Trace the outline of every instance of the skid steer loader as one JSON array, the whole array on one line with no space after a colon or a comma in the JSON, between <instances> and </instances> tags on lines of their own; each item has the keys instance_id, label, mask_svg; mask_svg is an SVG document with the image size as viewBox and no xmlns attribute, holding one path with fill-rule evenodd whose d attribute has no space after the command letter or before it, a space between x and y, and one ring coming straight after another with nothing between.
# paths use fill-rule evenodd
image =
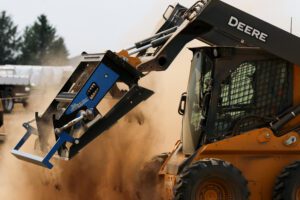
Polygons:
<instances>
[{"instance_id":1,"label":"skid steer loader","mask_svg":"<svg viewBox=\"0 0 300 200\"><path fill-rule=\"evenodd\" d=\"M139 86L138 80L150 72L166 70L183 47L191 40L197 39L211 46L192 48L193 56L187 90L181 97L178 112L183 116L181 138L171 153L165 156L158 174L164 178L165 195L166 199L192 200L197 199L233 199L237 200L250 199L300 199L300 145L299 141L300 121L300 85L300 55L300 38L218 0L202 0L196 2L191 8L186 8L180 4L169 6L163 17L165 21L157 30L155 35L136 43L131 47L116 53L109 51L98 54L83 53L81 63L43 114L35 114L36 127L29 123L23 124L27 131L12 151L16 157L52 169L50 160L55 154L64 159L71 159L92 140L103 133L123 116L152 95L153 91ZM22 146L32 134L37 134L39 142L37 148L47 153L43 156L32 155L21 150ZM119 101L105 114L96 108L106 95L111 95ZM56 143L51 147L46 146L49 135L55 137Z\"/></svg>"}]
</instances>

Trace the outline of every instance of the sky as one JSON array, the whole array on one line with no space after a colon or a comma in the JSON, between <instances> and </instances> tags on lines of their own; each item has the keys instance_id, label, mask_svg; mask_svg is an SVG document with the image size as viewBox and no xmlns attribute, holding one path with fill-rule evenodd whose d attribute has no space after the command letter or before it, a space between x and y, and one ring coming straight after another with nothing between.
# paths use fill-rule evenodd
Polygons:
<instances>
[{"instance_id":1,"label":"sky","mask_svg":"<svg viewBox=\"0 0 300 200\"><path fill-rule=\"evenodd\" d=\"M117 51L130 46L135 42L147 37L151 35L156 25L161 18L164 11L169 4L179 3L188 7L193 4L196 0L183 0L179 1L173 0L127 0L125 1L119 0L54 0L0 0L0 11L5 10L13 19L16 24L18 24L20 34L25 27L33 23L40 14L46 14L51 24L56 27L58 34L64 38L71 57L79 54L83 51L90 52L102 52L108 49ZM300 1L294 0L233 0L225 0L223 1L234 6L288 31L290 26L290 18L293 17L293 34L300 36L300 12L297 10L300 6Z\"/></svg>"}]
</instances>

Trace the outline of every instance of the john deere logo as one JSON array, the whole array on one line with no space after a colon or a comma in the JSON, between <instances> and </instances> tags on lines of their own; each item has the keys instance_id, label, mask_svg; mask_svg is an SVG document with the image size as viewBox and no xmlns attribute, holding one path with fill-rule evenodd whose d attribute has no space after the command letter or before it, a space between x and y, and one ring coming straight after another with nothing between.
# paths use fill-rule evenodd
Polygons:
<instances>
[{"instance_id":1,"label":"john deere logo","mask_svg":"<svg viewBox=\"0 0 300 200\"><path fill-rule=\"evenodd\" d=\"M259 40L266 43L268 36L269 35L247 24L242 22L237 18L233 16L231 16L228 22L228 25L235 28L240 31L246 34Z\"/></svg>"}]
</instances>

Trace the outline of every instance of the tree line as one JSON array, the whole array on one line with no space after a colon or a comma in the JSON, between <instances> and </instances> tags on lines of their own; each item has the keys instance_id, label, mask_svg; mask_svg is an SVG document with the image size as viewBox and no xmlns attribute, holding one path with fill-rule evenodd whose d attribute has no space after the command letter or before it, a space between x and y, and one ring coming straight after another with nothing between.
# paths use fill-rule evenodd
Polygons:
<instances>
[{"instance_id":1,"label":"tree line","mask_svg":"<svg viewBox=\"0 0 300 200\"><path fill-rule=\"evenodd\" d=\"M65 45L63 38L57 35L56 28L51 25L45 15L41 15L37 17L37 19L33 24L26 27L22 34L19 33L18 27L12 20L11 16L7 15L6 11L2 11L0 14L0 65L9 64L32 65L63 65L67 64L68 60L68 51Z\"/></svg>"}]
</instances>

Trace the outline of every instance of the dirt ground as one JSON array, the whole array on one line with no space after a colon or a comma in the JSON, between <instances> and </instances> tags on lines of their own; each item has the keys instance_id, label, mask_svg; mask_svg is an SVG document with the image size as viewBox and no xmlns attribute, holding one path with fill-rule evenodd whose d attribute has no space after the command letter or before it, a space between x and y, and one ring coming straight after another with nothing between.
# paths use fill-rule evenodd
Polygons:
<instances>
[{"instance_id":1,"label":"dirt ground","mask_svg":"<svg viewBox=\"0 0 300 200\"><path fill-rule=\"evenodd\" d=\"M24 134L25 130L22 126L23 123L32 119L36 110L41 110L41 107L33 101L27 109L18 104L16 104L12 114L6 114L4 118L4 130L7 136L6 142L0 146L0 199L6 199L10 200L19 199L27 200L36 199L48 200L57 199L61 200L77 199L79 200L87 198L93 200L103 199L120 200L160 199L160 195L155 193L156 187L143 189L139 182L139 172L143 167L144 163L156 154L158 141L161 141L161 137L156 137L158 133L149 119L138 109L131 113L104 134L98 138L84 149L80 154L70 161L53 160L54 166L52 170L45 169L17 159L9 152L13 147ZM34 154L33 142L29 141L30 145L24 148ZM42 104L48 105L46 101Z\"/></svg>"}]
</instances>

